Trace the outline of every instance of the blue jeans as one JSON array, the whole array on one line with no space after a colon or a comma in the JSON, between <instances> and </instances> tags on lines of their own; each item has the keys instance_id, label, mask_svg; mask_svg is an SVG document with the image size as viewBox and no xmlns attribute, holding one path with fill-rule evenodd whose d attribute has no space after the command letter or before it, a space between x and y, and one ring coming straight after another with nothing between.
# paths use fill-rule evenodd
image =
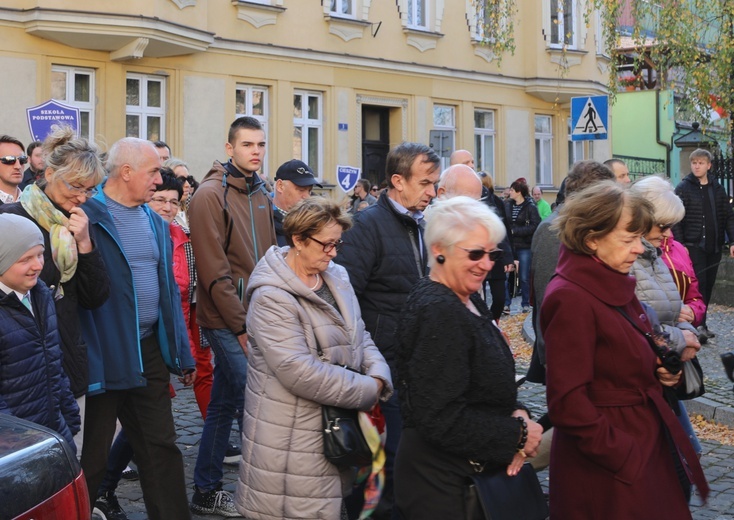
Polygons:
<instances>
[{"instance_id":1,"label":"blue jeans","mask_svg":"<svg viewBox=\"0 0 734 520\"><path fill-rule=\"evenodd\" d=\"M695 452L700 455L702 452L702 447L696 435L692 425L689 418L688 414L683 401L679 401L679 405L680 413L677 417L684 430L686 434L689 438L693 447Z\"/></svg>"},{"instance_id":2,"label":"blue jeans","mask_svg":"<svg viewBox=\"0 0 734 520\"><path fill-rule=\"evenodd\" d=\"M104 495L109 491L115 491L118 485L124 471L130 462L134 454L132 447L128 440L124 429L121 429L110 449L107 465L107 470L104 478L99 488L98 496Z\"/></svg>"},{"instance_id":3,"label":"blue jeans","mask_svg":"<svg viewBox=\"0 0 734 520\"><path fill-rule=\"evenodd\" d=\"M238 409L242 411L244 404L244 393L247 377L247 358L236 336L227 329L212 329L202 328L202 332L209 342L214 355L215 362L211 392L211 397L207 410L207 415L202 433L194 474L194 482L201 492L208 492L218 488L223 477L223 462L228 445L233 420ZM241 432L241 415L239 419Z\"/></svg>"}]
</instances>

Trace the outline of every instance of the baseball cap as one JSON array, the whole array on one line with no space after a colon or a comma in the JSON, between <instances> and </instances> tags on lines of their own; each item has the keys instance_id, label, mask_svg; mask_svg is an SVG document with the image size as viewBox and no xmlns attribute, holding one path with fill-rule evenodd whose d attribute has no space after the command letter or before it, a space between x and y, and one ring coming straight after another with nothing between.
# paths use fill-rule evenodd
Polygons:
<instances>
[{"instance_id":1,"label":"baseball cap","mask_svg":"<svg viewBox=\"0 0 734 520\"><path fill-rule=\"evenodd\" d=\"M275 180L288 180L299 186L316 186L320 188L323 188L317 181L311 168L305 163L299 160L293 159L282 164L278 169L275 176Z\"/></svg>"}]
</instances>

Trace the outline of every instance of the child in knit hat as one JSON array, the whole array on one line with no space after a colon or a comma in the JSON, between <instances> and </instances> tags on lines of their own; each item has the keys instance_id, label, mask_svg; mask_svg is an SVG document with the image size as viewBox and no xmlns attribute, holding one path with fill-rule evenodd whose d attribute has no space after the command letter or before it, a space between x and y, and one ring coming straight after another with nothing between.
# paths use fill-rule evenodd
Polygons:
<instances>
[{"instance_id":1,"label":"child in knit hat","mask_svg":"<svg viewBox=\"0 0 734 520\"><path fill-rule=\"evenodd\" d=\"M44 239L38 227L31 220L12 214L0 214L0 411L47 427L62 435L76 452L72 437L80 428L79 408L69 387L69 380L62 370L60 342L52 291L38 278L44 264Z\"/></svg>"}]
</instances>

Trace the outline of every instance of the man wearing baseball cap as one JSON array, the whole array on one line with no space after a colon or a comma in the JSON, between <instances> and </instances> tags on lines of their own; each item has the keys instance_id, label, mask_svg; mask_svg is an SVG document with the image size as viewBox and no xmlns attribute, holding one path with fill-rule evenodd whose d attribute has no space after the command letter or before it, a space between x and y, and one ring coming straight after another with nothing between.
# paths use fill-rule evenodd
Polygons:
<instances>
[{"instance_id":1,"label":"man wearing baseball cap","mask_svg":"<svg viewBox=\"0 0 734 520\"><path fill-rule=\"evenodd\" d=\"M318 182L311 168L305 163L299 160L293 159L282 164L278 169L275 176L275 185L273 201L274 221L278 245L282 247L287 245L286 238L283 232L283 219L288 212L297 202L310 196L313 186L322 187Z\"/></svg>"}]
</instances>

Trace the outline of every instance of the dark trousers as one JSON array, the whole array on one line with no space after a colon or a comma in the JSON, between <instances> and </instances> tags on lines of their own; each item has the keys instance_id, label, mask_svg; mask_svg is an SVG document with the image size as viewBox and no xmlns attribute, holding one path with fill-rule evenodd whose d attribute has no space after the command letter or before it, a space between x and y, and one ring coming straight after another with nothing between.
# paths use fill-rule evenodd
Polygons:
<instances>
[{"instance_id":1,"label":"dark trousers","mask_svg":"<svg viewBox=\"0 0 734 520\"><path fill-rule=\"evenodd\" d=\"M98 495L98 490L106 472L109 453L115 431L116 419L120 420L136 458L145 505L149 520L190 519L185 483L182 454L175 443L176 439L169 390L169 375L155 338L148 338L141 341L144 374L148 386L118 391L108 391L102 394L87 397L85 423L85 440L81 460L86 479L92 506Z\"/></svg>"},{"instance_id":2,"label":"dark trousers","mask_svg":"<svg viewBox=\"0 0 734 520\"><path fill-rule=\"evenodd\" d=\"M492 316L495 321L499 321L503 312L505 300L505 281L504 277L499 279L489 279L485 280L485 284L489 286L490 291L492 298L490 309Z\"/></svg>"},{"instance_id":3,"label":"dark trousers","mask_svg":"<svg viewBox=\"0 0 734 520\"><path fill-rule=\"evenodd\" d=\"M703 249L696 247L690 247L688 250L692 261L695 272L699 282L699 287L705 304L708 307L715 283L718 269L722 256L721 252L711 253L706 253ZM706 314L704 314L701 325L706 326Z\"/></svg>"},{"instance_id":4,"label":"dark trousers","mask_svg":"<svg viewBox=\"0 0 734 520\"><path fill-rule=\"evenodd\" d=\"M132 459L134 453L125 433L125 429L121 429L114 441L110 449L106 474L98 490L98 496L101 496L111 491L114 492L118 485L124 471Z\"/></svg>"}]
</instances>

